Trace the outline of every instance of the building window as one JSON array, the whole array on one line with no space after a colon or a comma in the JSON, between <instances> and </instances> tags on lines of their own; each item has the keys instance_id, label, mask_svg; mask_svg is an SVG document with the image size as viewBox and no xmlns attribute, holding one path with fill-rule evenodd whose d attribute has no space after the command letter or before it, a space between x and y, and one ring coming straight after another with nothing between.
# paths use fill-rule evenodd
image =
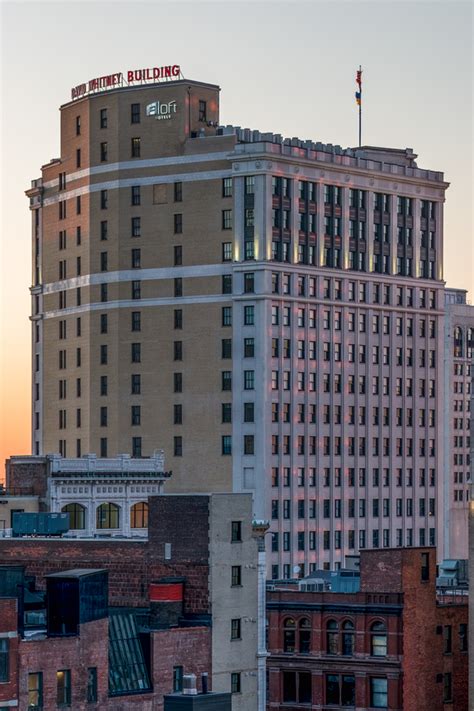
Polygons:
<instances>
[{"instance_id":1,"label":"building window","mask_svg":"<svg viewBox=\"0 0 474 711\"><path fill-rule=\"evenodd\" d=\"M204 100L199 100L199 111L198 118L199 122L207 122L207 102Z\"/></svg>"},{"instance_id":2,"label":"building window","mask_svg":"<svg viewBox=\"0 0 474 711\"><path fill-rule=\"evenodd\" d=\"M241 638L241 619L239 618L233 618L235 619L231 619L231 640L240 640Z\"/></svg>"},{"instance_id":3,"label":"building window","mask_svg":"<svg viewBox=\"0 0 474 711\"><path fill-rule=\"evenodd\" d=\"M139 426L141 423L141 407L138 405L132 405L131 408L131 425L134 426Z\"/></svg>"},{"instance_id":4,"label":"building window","mask_svg":"<svg viewBox=\"0 0 474 711\"><path fill-rule=\"evenodd\" d=\"M337 621L333 620L329 620L326 625L326 636L327 654L339 654L339 647L338 640L339 636L338 629L338 625Z\"/></svg>"},{"instance_id":5,"label":"building window","mask_svg":"<svg viewBox=\"0 0 474 711\"><path fill-rule=\"evenodd\" d=\"M138 103L134 103L132 104L131 105L131 123L134 124L140 123L140 104Z\"/></svg>"},{"instance_id":6,"label":"building window","mask_svg":"<svg viewBox=\"0 0 474 711\"><path fill-rule=\"evenodd\" d=\"M141 267L141 251L139 248L135 248L131 250L131 268L133 269L137 269Z\"/></svg>"},{"instance_id":7,"label":"building window","mask_svg":"<svg viewBox=\"0 0 474 711\"><path fill-rule=\"evenodd\" d=\"M43 672L28 673L28 708L39 709L43 708Z\"/></svg>"},{"instance_id":8,"label":"building window","mask_svg":"<svg viewBox=\"0 0 474 711\"><path fill-rule=\"evenodd\" d=\"M244 454L247 455L254 455L254 435L244 435Z\"/></svg>"},{"instance_id":9,"label":"building window","mask_svg":"<svg viewBox=\"0 0 474 711\"><path fill-rule=\"evenodd\" d=\"M101 190L100 193L100 205L101 209L107 209L108 207L108 191L106 190Z\"/></svg>"},{"instance_id":10,"label":"building window","mask_svg":"<svg viewBox=\"0 0 474 711\"><path fill-rule=\"evenodd\" d=\"M385 624L382 622L376 622L371 625L370 631L371 637L371 656L387 656L387 633Z\"/></svg>"},{"instance_id":11,"label":"building window","mask_svg":"<svg viewBox=\"0 0 474 711\"><path fill-rule=\"evenodd\" d=\"M79 148L77 149L76 150L76 168L80 168L81 166L81 149Z\"/></svg>"},{"instance_id":12,"label":"building window","mask_svg":"<svg viewBox=\"0 0 474 711\"><path fill-rule=\"evenodd\" d=\"M108 143L106 142L101 142L100 145L100 161L105 163L108 159Z\"/></svg>"},{"instance_id":13,"label":"building window","mask_svg":"<svg viewBox=\"0 0 474 711\"><path fill-rule=\"evenodd\" d=\"M241 586L241 566L237 565L235 565L231 567L231 586L235 587L236 586Z\"/></svg>"},{"instance_id":14,"label":"building window","mask_svg":"<svg viewBox=\"0 0 474 711\"><path fill-rule=\"evenodd\" d=\"M232 188L233 184L232 182L232 178L224 178L222 182L222 197L232 197Z\"/></svg>"},{"instance_id":15,"label":"building window","mask_svg":"<svg viewBox=\"0 0 474 711\"><path fill-rule=\"evenodd\" d=\"M139 217L132 217L131 220L131 236L133 237L137 237L141 236L141 218Z\"/></svg>"},{"instance_id":16,"label":"building window","mask_svg":"<svg viewBox=\"0 0 474 711\"><path fill-rule=\"evenodd\" d=\"M244 325L254 325L255 323L255 318L254 316L255 308L253 305L249 305L244 307Z\"/></svg>"},{"instance_id":17,"label":"building window","mask_svg":"<svg viewBox=\"0 0 474 711\"><path fill-rule=\"evenodd\" d=\"M386 678L370 678L370 705L375 708L388 708L388 687Z\"/></svg>"},{"instance_id":18,"label":"building window","mask_svg":"<svg viewBox=\"0 0 474 711\"><path fill-rule=\"evenodd\" d=\"M183 222L182 217L183 217L181 213L177 213L179 214L174 214L174 234L181 234L183 231Z\"/></svg>"},{"instance_id":19,"label":"building window","mask_svg":"<svg viewBox=\"0 0 474 711\"><path fill-rule=\"evenodd\" d=\"M130 512L130 524L131 528L135 529L140 528L148 528L148 511L149 511L147 502L138 502L131 507Z\"/></svg>"},{"instance_id":20,"label":"building window","mask_svg":"<svg viewBox=\"0 0 474 711\"><path fill-rule=\"evenodd\" d=\"M183 687L183 678L184 670L183 666L173 666L173 686L172 690L174 694L182 691Z\"/></svg>"},{"instance_id":21,"label":"building window","mask_svg":"<svg viewBox=\"0 0 474 711\"><path fill-rule=\"evenodd\" d=\"M80 116L76 116L76 136L82 135L81 134L81 118Z\"/></svg>"},{"instance_id":22,"label":"building window","mask_svg":"<svg viewBox=\"0 0 474 711\"><path fill-rule=\"evenodd\" d=\"M452 654L452 625L443 625L443 654Z\"/></svg>"},{"instance_id":23,"label":"building window","mask_svg":"<svg viewBox=\"0 0 474 711\"><path fill-rule=\"evenodd\" d=\"M140 157L141 149L141 144L140 137L132 137L131 140L131 157L134 158Z\"/></svg>"},{"instance_id":24,"label":"building window","mask_svg":"<svg viewBox=\"0 0 474 711\"><path fill-rule=\"evenodd\" d=\"M226 456L232 454L232 437L229 435L224 435L223 437L222 435L221 446L221 453Z\"/></svg>"},{"instance_id":25,"label":"building window","mask_svg":"<svg viewBox=\"0 0 474 711\"><path fill-rule=\"evenodd\" d=\"M231 542L241 542L242 540L242 522L240 521L232 521L231 524Z\"/></svg>"},{"instance_id":26,"label":"building window","mask_svg":"<svg viewBox=\"0 0 474 711\"><path fill-rule=\"evenodd\" d=\"M97 702L98 698L97 687L97 667L88 667L87 688L87 692L86 697L87 703L93 703Z\"/></svg>"},{"instance_id":27,"label":"building window","mask_svg":"<svg viewBox=\"0 0 474 711\"><path fill-rule=\"evenodd\" d=\"M350 675L346 675L328 674L326 677L326 700L326 704L340 706L355 706L355 677Z\"/></svg>"},{"instance_id":28,"label":"building window","mask_svg":"<svg viewBox=\"0 0 474 711\"><path fill-rule=\"evenodd\" d=\"M283 651L286 653L294 653L296 650L296 621L292 618L285 618L283 625Z\"/></svg>"},{"instance_id":29,"label":"building window","mask_svg":"<svg viewBox=\"0 0 474 711\"><path fill-rule=\"evenodd\" d=\"M119 514L120 511L119 506L113 503L103 503L96 509L96 529L118 529L120 517Z\"/></svg>"},{"instance_id":30,"label":"building window","mask_svg":"<svg viewBox=\"0 0 474 711\"><path fill-rule=\"evenodd\" d=\"M183 447L182 444L182 437L180 436L176 436L175 435L173 444L174 446L173 453L174 451L174 456L178 457L182 456Z\"/></svg>"},{"instance_id":31,"label":"building window","mask_svg":"<svg viewBox=\"0 0 474 711\"><path fill-rule=\"evenodd\" d=\"M131 203L133 206L137 206L141 204L141 197L140 186L132 186L131 189Z\"/></svg>"},{"instance_id":32,"label":"building window","mask_svg":"<svg viewBox=\"0 0 474 711\"><path fill-rule=\"evenodd\" d=\"M9 640L6 638L0 638L0 683L9 682Z\"/></svg>"},{"instance_id":33,"label":"building window","mask_svg":"<svg viewBox=\"0 0 474 711\"><path fill-rule=\"evenodd\" d=\"M61 707L67 707L71 705L71 674L70 670L60 670L56 672L57 684L57 705Z\"/></svg>"},{"instance_id":34,"label":"building window","mask_svg":"<svg viewBox=\"0 0 474 711\"><path fill-rule=\"evenodd\" d=\"M305 672L283 671L283 703L300 703L311 704L312 696L311 673Z\"/></svg>"},{"instance_id":35,"label":"building window","mask_svg":"<svg viewBox=\"0 0 474 711\"><path fill-rule=\"evenodd\" d=\"M175 330L179 330L183 328L183 313L181 309L175 309L174 312L174 328Z\"/></svg>"},{"instance_id":36,"label":"building window","mask_svg":"<svg viewBox=\"0 0 474 711\"><path fill-rule=\"evenodd\" d=\"M355 636L354 633L354 624L350 620L346 620L342 625L342 654L346 656L352 656L354 653Z\"/></svg>"},{"instance_id":37,"label":"building window","mask_svg":"<svg viewBox=\"0 0 474 711\"><path fill-rule=\"evenodd\" d=\"M253 390L254 388L254 371L252 370L245 370L244 373L244 389L247 390Z\"/></svg>"},{"instance_id":38,"label":"building window","mask_svg":"<svg viewBox=\"0 0 474 711\"><path fill-rule=\"evenodd\" d=\"M223 230L232 229L232 211L231 209L227 209L222 211L222 228Z\"/></svg>"},{"instance_id":39,"label":"building window","mask_svg":"<svg viewBox=\"0 0 474 711\"><path fill-rule=\"evenodd\" d=\"M69 514L69 523L70 529L77 530L85 530L85 507L78 503L70 503L61 508L61 512Z\"/></svg>"}]
</instances>

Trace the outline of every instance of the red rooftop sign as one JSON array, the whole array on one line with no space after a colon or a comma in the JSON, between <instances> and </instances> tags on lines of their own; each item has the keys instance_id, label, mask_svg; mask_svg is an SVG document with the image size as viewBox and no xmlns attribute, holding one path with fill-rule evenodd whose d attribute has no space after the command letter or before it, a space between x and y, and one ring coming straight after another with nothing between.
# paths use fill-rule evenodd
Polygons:
<instances>
[{"instance_id":1,"label":"red rooftop sign","mask_svg":"<svg viewBox=\"0 0 474 711\"><path fill-rule=\"evenodd\" d=\"M103 76L92 79L71 89L71 97L73 101L94 92L120 87L151 82L160 82L161 80L179 78L181 75L181 70L179 65L166 65L168 66L128 70L125 75L121 72Z\"/></svg>"}]
</instances>

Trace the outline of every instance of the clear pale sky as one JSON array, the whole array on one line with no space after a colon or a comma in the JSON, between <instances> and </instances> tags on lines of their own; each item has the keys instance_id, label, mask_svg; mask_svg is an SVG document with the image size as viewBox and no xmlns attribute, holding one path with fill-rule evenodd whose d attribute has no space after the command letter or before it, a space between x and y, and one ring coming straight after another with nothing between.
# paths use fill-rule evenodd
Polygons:
<instances>
[{"instance_id":1,"label":"clear pale sky","mask_svg":"<svg viewBox=\"0 0 474 711\"><path fill-rule=\"evenodd\" d=\"M1 191L0 314L1 338L0 367L0 480L7 455L30 453L30 298L31 268L30 215L24 191L40 173L40 166L59 154L59 105L69 100L71 87L94 77L134 68L180 64L186 77L221 85L221 122L346 146L357 144L357 109L354 98L356 68L363 65L363 144L414 148L420 167L443 171L450 184L445 213L445 279L449 285L474 291L472 126L472 81L473 4L469 2L392 1L352 2L225 2L66 2L60 2L1 2L0 7L1 37Z\"/></svg>"}]
</instances>

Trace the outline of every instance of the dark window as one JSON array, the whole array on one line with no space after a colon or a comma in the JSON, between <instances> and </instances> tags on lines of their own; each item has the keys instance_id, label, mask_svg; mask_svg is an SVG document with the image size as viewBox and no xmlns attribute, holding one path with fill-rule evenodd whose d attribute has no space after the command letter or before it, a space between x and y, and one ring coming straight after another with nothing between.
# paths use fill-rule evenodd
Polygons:
<instances>
[{"instance_id":1,"label":"dark window","mask_svg":"<svg viewBox=\"0 0 474 711\"><path fill-rule=\"evenodd\" d=\"M231 640L234 640L241 639L241 619L239 618L234 618L232 619L231 620Z\"/></svg>"},{"instance_id":2,"label":"dark window","mask_svg":"<svg viewBox=\"0 0 474 711\"><path fill-rule=\"evenodd\" d=\"M244 454L247 455L253 455L254 453L254 435L244 435Z\"/></svg>"},{"instance_id":3,"label":"dark window","mask_svg":"<svg viewBox=\"0 0 474 711\"><path fill-rule=\"evenodd\" d=\"M71 674L70 670L61 670L56 672L57 684L57 705L62 707L66 707L71 705Z\"/></svg>"},{"instance_id":4,"label":"dark window","mask_svg":"<svg viewBox=\"0 0 474 711\"><path fill-rule=\"evenodd\" d=\"M177 213L179 214L174 214L174 233L177 234L181 234L183 230L182 213Z\"/></svg>"},{"instance_id":5,"label":"dark window","mask_svg":"<svg viewBox=\"0 0 474 711\"><path fill-rule=\"evenodd\" d=\"M76 214L81 214L81 196L77 196L76 199Z\"/></svg>"},{"instance_id":6,"label":"dark window","mask_svg":"<svg viewBox=\"0 0 474 711\"><path fill-rule=\"evenodd\" d=\"M182 182L175 182L174 185L174 201L177 202L182 202Z\"/></svg>"},{"instance_id":7,"label":"dark window","mask_svg":"<svg viewBox=\"0 0 474 711\"><path fill-rule=\"evenodd\" d=\"M107 457L107 438L101 438L100 441L100 456L103 457Z\"/></svg>"},{"instance_id":8,"label":"dark window","mask_svg":"<svg viewBox=\"0 0 474 711\"><path fill-rule=\"evenodd\" d=\"M93 703L97 702L97 668L95 667L88 668L87 689L87 693L86 698L88 703Z\"/></svg>"},{"instance_id":9,"label":"dark window","mask_svg":"<svg viewBox=\"0 0 474 711\"><path fill-rule=\"evenodd\" d=\"M207 102L203 100L199 100L199 115L198 120L201 122L207 122Z\"/></svg>"},{"instance_id":10,"label":"dark window","mask_svg":"<svg viewBox=\"0 0 474 711\"><path fill-rule=\"evenodd\" d=\"M342 624L342 654L346 656L352 656L354 652L354 643L355 639L354 630L354 625L351 621L347 620Z\"/></svg>"},{"instance_id":11,"label":"dark window","mask_svg":"<svg viewBox=\"0 0 474 711\"><path fill-rule=\"evenodd\" d=\"M232 453L232 437L229 435L224 435L221 439L221 454L224 456L231 455Z\"/></svg>"},{"instance_id":12,"label":"dark window","mask_svg":"<svg viewBox=\"0 0 474 711\"><path fill-rule=\"evenodd\" d=\"M182 297L183 295L183 282L182 278L175 278L174 281L174 296L177 297Z\"/></svg>"},{"instance_id":13,"label":"dark window","mask_svg":"<svg viewBox=\"0 0 474 711\"><path fill-rule=\"evenodd\" d=\"M107 128L107 110L108 109L104 108L100 110L100 129Z\"/></svg>"},{"instance_id":14,"label":"dark window","mask_svg":"<svg viewBox=\"0 0 474 711\"><path fill-rule=\"evenodd\" d=\"M183 666L173 666L173 686L172 690L174 694L182 691L183 687L183 676L184 670Z\"/></svg>"},{"instance_id":15,"label":"dark window","mask_svg":"<svg viewBox=\"0 0 474 711\"><path fill-rule=\"evenodd\" d=\"M222 403L222 422L225 423L231 423L232 421L232 404L230 403Z\"/></svg>"},{"instance_id":16,"label":"dark window","mask_svg":"<svg viewBox=\"0 0 474 711\"><path fill-rule=\"evenodd\" d=\"M104 334L107 333L108 327L108 315L106 314L101 314L100 317L100 333Z\"/></svg>"},{"instance_id":17,"label":"dark window","mask_svg":"<svg viewBox=\"0 0 474 711\"><path fill-rule=\"evenodd\" d=\"M140 186L132 186L131 189L131 204L135 206L140 205L141 203L141 197Z\"/></svg>"},{"instance_id":18,"label":"dark window","mask_svg":"<svg viewBox=\"0 0 474 711\"><path fill-rule=\"evenodd\" d=\"M108 236L108 222L106 221L101 221L100 226L100 237L101 241L103 241L107 240Z\"/></svg>"},{"instance_id":19,"label":"dark window","mask_svg":"<svg viewBox=\"0 0 474 711\"><path fill-rule=\"evenodd\" d=\"M174 456L182 456L182 437L178 436L174 438Z\"/></svg>"},{"instance_id":20,"label":"dark window","mask_svg":"<svg viewBox=\"0 0 474 711\"><path fill-rule=\"evenodd\" d=\"M182 329L183 325L183 313L181 309L175 309L174 312L174 329L178 329L176 330Z\"/></svg>"},{"instance_id":21,"label":"dark window","mask_svg":"<svg viewBox=\"0 0 474 711\"><path fill-rule=\"evenodd\" d=\"M139 343L132 343L131 346L131 362L137 363L141 362L141 344Z\"/></svg>"},{"instance_id":22,"label":"dark window","mask_svg":"<svg viewBox=\"0 0 474 711\"><path fill-rule=\"evenodd\" d=\"M100 255L100 267L101 271L107 271L108 269L108 253L106 252L101 252Z\"/></svg>"},{"instance_id":23,"label":"dark window","mask_svg":"<svg viewBox=\"0 0 474 711\"><path fill-rule=\"evenodd\" d=\"M242 540L242 525L241 521L232 521L231 524L231 542L241 542Z\"/></svg>"},{"instance_id":24,"label":"dark window","mask_svg":"<svg viewBox=\"0 0 474 711\"><path fill-rule=\"evenodd\" d=\"M79 136L81 133L81 118L80 116L76 116L76 136Z\"/></svg>"},{"instance_id":25,"label":"dark window","mask_svg":"<svg viewBox=\"0 0 474 711\"><path fill-rule=\"evenodd\" d=\"M307 672L303 672L283 671L283 699L284 703L302 703L311 704L312 696L311 677L311 673Z\"/></svg>"},{"instance_id":26,"label":"dark window","mask_svg":"<svg viewBox=\"0 0 474 711\"><path fill-rule=\"evenodd\" d=\"M174 247L174 266L178 266L182 265L182 247L181 245L177 245L175 246Z\"/></svg>"},{"instance_id":27,"label":"dark window","mask_svg":"<svg viewBox=\"0 0 474 711\"><path fill-rule=\"evenodd\" d=\"M429 553L421 553L421 580L424 581L429 581Z\"/></svg>"},{"instance_id":28,"label":"dark window","mask_svg":"<svg viewBox=\"0 0 474 711\"><path fill-rule=\"evenodd\" d=\"M131 425L134 426L139 426L141 423L141 407L138 405L132 405L131 408Z\"/></svg>"},{"instance_id":29,"label":"dark window","mask_svg":"<svg viewBox=\"0 0 474 711\"><path fill-rule=\"evenodd\" d=\"M0 638L0 682L9 682L9 640L6 638Z\"/></svg>"},{"instance_id":30,"label":"dark window","mask_svg":"<svg viewBox=\"0 0 474 711\"><path fill-rule=\"evenodd\" d=\"M254 274L253 272L251 273L245 273L244 276L244 293L253 293L254 291Z\"/></svg>"},{"instance_id":31,"label":"dark window","mask_svg":"<svg viewBox=\"0 0 474 711\"><path fill-rule=\"evenodd\" d=\"M141 392L141 375L139 374L132 374L131 377L131 394L140 394Z\"/></svg>"},{"instance_id":32,"label":"dark window","mask_svg":"<svg viewBox=\"0 0 474 711\"><path fill-rule=\"evenodd\" d=\"M232 292L232 275L228 274L226 274L222 276L222 293L225 294L231 294Z\"/></svg>"},{"instance_id":33,"label":"dark window","mask_svg":"<svg viewBox=\"0 0 474 711\"><path fill-rule=\"evenodd\" d=\"M330 674L326 676L326 704L331 705L329 704L340 706L355 706L355 676Z\"/></svg>"},{"instance_id":34,"label":"dark window","mask_svg":"<svg viewBox=\"0 0 474 711\"><path fill-rule=\"evenodd\" d=\"M141 144L140 137L132 137L131 140L131 157L134 158L140 157L141 149Z\"/></svg>"},{"instance_id":35,"label":"dark window","mask_svg":"<svg viewBox=\"0 0 474 711\"><path fill-rule=\"evenodd\" d=\"M174 375L173 379L174 391L176 393L181 393L182 391L182 384L183 382L182 377L182 373L180 372L176 372L172 375Z\"/></svg>"},{"instance_id":36,"label":"dark window","mask_svg":"<svg viewBox=\"0 0 474 711\"><path fill-rule=\"evenodd\" d=\"M132 440L132 457L135 458L141 458L142 456L142 438L140 437L133 437Z\"/></svg>"},{"instance_id":37,"label":"dark window","mask_svg":"<svg viewBox=\"0 0 474 711\"><path fill-rule=\"evenodd\" d=\"M222 197L232 197L232 178L224 178L222 184Z\"/></svg>"},{"instance_id":38,"label":"dark window","mask_svg":"<svg viewBox=\"0 0 474 711\"><path fill-rule=\"evenodd\" d=\"M222 339L221 344L221 357L224 359L228 359L232 358L232 339Z\"/></svg>"},{"instance_id":39,"label":"dark window","mask_svg":"<svg viewBox=\"0 0 474 711\"><path fill-rule=\"evenodd\" d=\"M252 402L245 402L244 405L244 422L254 422L254 403Z\"/></svg>"},{"instance_id":40,"label":"dark window","mask_svg":"<svg viewBox=\"0 0 474 711\"><path fill-rule=\"evenodd\" d=\"M174 341L173 348L173 359L176 361L181 361L183 357L183 352L182 341Z\"/></svg>"},{"instance_id":41,"label":"dark window","mask_svg":"<svg viewBox=\"0 0 474 711\"><path fill-rule=\"evenodd\" d=\"M101 190L100 195L101 209L107 209L108 205L108 191L106 190Z\"/></svg>"},{"instance_id":42,"label":"dark window","mask_svg":"<svg viewBox=\"0 0 474 711\"><path fill-rule=\"evenodd\" d=\"M106 142L101 142L100 145L100 158L101 162L106 162L108 159L108 143Z\"/></svg>"},{"instance_id":43,"label":"dark window","mask_svg":"<svg viewBox=\"0 0 474 711\"><path fill-rule=\"evenodd\" d=\"M141 281L139 280L133 280L131 283L131 298L134 300L141 299Z\"/></svg>"},{"instance_id":44,"label":"dark window","mask_svg":"<svg viewBox=\"0 0 474 711\"><path fill-rule=\"evenodd\" d=\"M452 625L444 625L443 630L443 654L452 654Z\"/></svg>"},{"instance_id":45,"label":"dark window","mask_svg":"<svg viewBox=\"0 0 474 711\"><path fill-rule=\"evenodd\" d=\"M108 392L108 383L107 376L103 375L104 376L100 376L100 395L102 396L106 396Z\"/></svg>"},{"instance_id":46,"label":"dark window","mask_svg":"<svg viewBox=\"0 0 474 711\"><path fill-rule=\"evenodd\" d=\"M244 338L244 357L254 357L254 353L255 349L254 344L254 337Z\"/></svg>"},{"instance_id":47,"label":"dark window","mask_svg":"<svg viewBox=\"0 0 474 711\"><path fill-rule=\"evenodd\" d=\"M131 236L134 237L139 237L141 234L141 218L139 217L132 217L131 220Z\"/></svg>"},{"instance_id":48,"label":"dark window","mask_svg":"<svg viewBox=\"0 0 474 711\"><path fill-rule=\"evenodd\" d=\"M387 656L387 633L385 624L382 622L376 622L371 625L370 631L371 635L371 656Z\"/></svg>"},{"instance_id":49,"label":"dark window","mask_svg":"<svg viewBox=\"0 0 474 711\"><path fill-rule=\"evenodd\" d=\"M81 530L85 529L85 508L81 505L77 503L71 503L62 507L61 512L69 514L69 525L71 529L77 530Z\"/></svg>"},{"instance_id":50,"label":"dark window","mask_svg":"<svg viewBox=\"0 0 474 711\"><path fill-rule=\"evenodd\" d=\"M134 124L140 123L140 104L138 103L134 103L132 104L131 105L131 123Z\"/></svg>"},{"instance_id":51,"label":"dark window","mask_svg":"<svg viewBox=\"0 0 474 711\"><path fill-rule=\"evenodd\" d=\"M241 584L241 566L236 565L231 567L231 586L240 586Z\"/></svg>"},{"instance_id":52,"label":"dark window","mask_svg":"<svg viewBox=\"0 0 474 711\"><path fill-rule=\"evenodd\" d=\"M176 424L182 424L182 405L180 404L174 404L173 409L173 423Z\"/></svg>"},{"instance_id":53,"label":"dark window","mask_svg":"<svg viewBox=\"0 0 474 711\"><path fill-rule=\"evenodd\" d=\"M141 251L139 248L135 248L131 250L131 266L133 269L140 268L141 266Z\"/></svg>"},{"instance_id":54,"label":"dark window","mask_svg":"<svg viewBox=\"0 0 474 711\"><path fill-rule=\"evenodd\" d=\"M77 149L76 150L76 167L79 168L81 167L81 149L79 148Z\"/></svg>"},{"instance_id":55,"label":"dark window","mask_svg":"<svg viewBox=\"0 0 474 711\"><path fill-rule=\"evenodd\" d=\"M100 346L100 364L107 364L108 360L108 352L107 345L104 344Z\"/></svg>"},{"instance_id":56,"label":"dark window","mask_svg":"<svg viewBox=\"0 0 474 711\"><path fill-rule=\"evenodd\" d=\"M283 625L283 651L286 653L294 653L296 650L296 621L292 618L285 618Z\"/></svg>"}]
</instances>

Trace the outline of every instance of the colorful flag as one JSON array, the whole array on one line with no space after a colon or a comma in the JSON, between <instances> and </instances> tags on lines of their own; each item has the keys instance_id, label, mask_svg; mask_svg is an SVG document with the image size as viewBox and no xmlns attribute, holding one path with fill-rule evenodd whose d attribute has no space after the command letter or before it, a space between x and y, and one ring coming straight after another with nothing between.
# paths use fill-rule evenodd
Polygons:
<instances>
[{"instance_id":1,"label":"colorful flag","mask_svg":"<svg viewBox=\"0 0 474 711\"><path fill-rule=\"evenodd\" d=\"M360 106L361 104L361 92L355 92L356 103Z\"/></svg>"},{"instance_id":2,"label":"colorful flag","mask_svg":"<svg viewBox=\"0 0 474 711\"><path fill-rule=\"evenodd\" d=\"M356 82L359 86L360 88L361 84L361 80L362 70L358 70L356 74Z\"/></svg>"}]
</instances>

